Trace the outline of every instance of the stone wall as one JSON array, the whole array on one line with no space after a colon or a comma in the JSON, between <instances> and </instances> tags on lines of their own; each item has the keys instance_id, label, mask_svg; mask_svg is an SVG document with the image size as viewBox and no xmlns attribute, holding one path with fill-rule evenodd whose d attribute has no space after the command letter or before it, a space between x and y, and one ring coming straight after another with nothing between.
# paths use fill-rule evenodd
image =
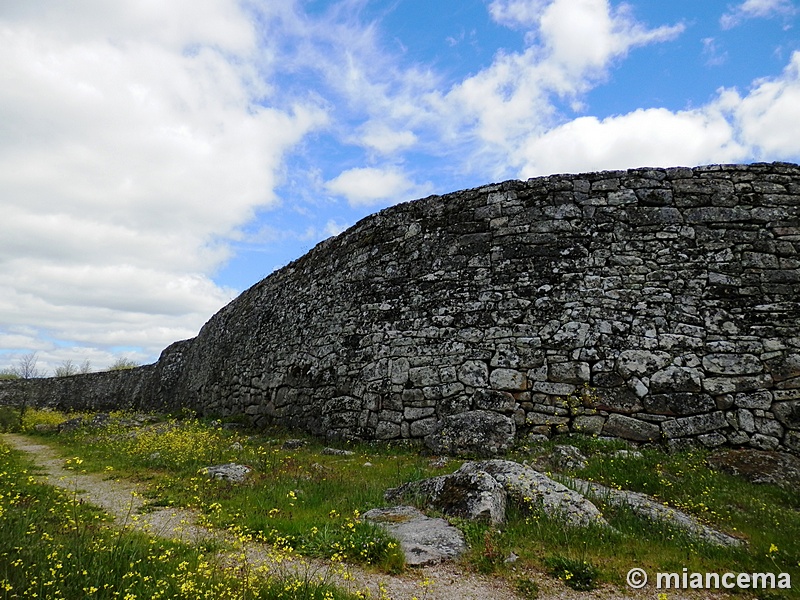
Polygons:
<instances>
[{"instance_id":1,"label":"stone wall","mask_svg":"<svg viewBox=\"0 0 800 600\"><path fill-rule=\"evenodd\" d=\"M690 443L800 449L800 167L777 163L621 171L555 176L497 184L395 206L367 218L254 286L215 315L194 339L170 346L157 364L106 381L101 374L32 383L38 402L65 405L125 405L162 408L190 407L206 415L248 414L257 425L275 421L327 437L381 439L422 438L444 417L474 409L488 409L513 417L519 435L577 431L680 446ZM0 385L0 399L12 389Z\"/></svg>"}]
</instances>

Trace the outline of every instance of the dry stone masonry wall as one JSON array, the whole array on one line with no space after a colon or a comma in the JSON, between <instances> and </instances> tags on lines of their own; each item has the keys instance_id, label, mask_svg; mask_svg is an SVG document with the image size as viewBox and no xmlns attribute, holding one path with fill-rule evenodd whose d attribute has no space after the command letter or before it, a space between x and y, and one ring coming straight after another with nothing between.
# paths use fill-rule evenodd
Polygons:
<instances>
[{"instance_id":1,"label":"dry stone masonry wall","mask_svg":"<svg viewBox=\"0 0 800 600\"><path fill-rule=\"evenodd\" d=\"M800 167L777 163L618 171L511 181L395 206L367 218L255 285L214 316L194 339L170 346L157 364L127 373L124 393L97 374L90 386L87 379L43 380L26 389L40 402L66 406L127 404L144 407L189 407L207 415L247 414L256 425L277 422L330 438L421 439L462 413L492 414L510 423L517 436L574 431L670 444L734 445L800 451ZM21 384L4 384L0 396L19 392Z\"/></svg>"}]
</instances>

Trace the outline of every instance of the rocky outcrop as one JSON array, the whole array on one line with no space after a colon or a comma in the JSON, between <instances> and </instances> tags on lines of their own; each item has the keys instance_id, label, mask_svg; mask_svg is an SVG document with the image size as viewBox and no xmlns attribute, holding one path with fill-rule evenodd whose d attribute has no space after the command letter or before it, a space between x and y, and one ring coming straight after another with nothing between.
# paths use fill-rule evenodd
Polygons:
<instances>
[{"instance_id":1,"label":"rocky outcrop","mask_svg":"<svg viewBox=\"0 0 800 600\"><path fill-rule=\"evenodd\" d=\"M663 522L675 528L683 531L709 544L730 547L743 545L744 541L738 538L716 530L704 524L691 515L683 511L664 504L645 494L631 491L615 489L595 483L585 481L578 479L568 479L570 486L580 493L616 506L625 506L629 508L635 513L650 520Z\"/></svg>"},{"instance_id":2,"label":"rocky outcrop","mask_svg":"<svg viewBox=\"0 0 800 600\"><path fill-rule=\"evenodd\" d=\"M484 520L496 525L504 521L507 502L514 503L523 510L533 512L540 510L550 517L561 520L569 527L610 526L593 500L616 506L624 506L644 518L665 523L709 544L729 547L743 545L744 541L705 525L688 513L664 504L642 493L616 489L575 478L565 478L567 486L525 465L506 460L494 460L466 462L453 474L408 483L386 491L385 498L390 501L403 500L416 502L446 515L475 520Z\"/></svg>"},{"instance_id":3,"label":"rocky outcrop","mask_svg":"<svg viewBox=\"0 0 800 600\"><path fill-rule=\"evenodd\" d=\"M477 470L471 471L461 469L455 473L407 483L401 486L387 490L385 500L392 502L402 501L407 502L414 501L424 504L427 508L437 510L447 515L496 525L505 521L506 501L506 494L501 484L486 472Z\"/></svg>"},{"instance_id":4,"label":"rocky outcrop","mask_svg":"<svg viewBox=\"0 0 800 600\"><path fill-rule=\"evenodd\" d=\"M512 420L518 435L579 431L677 447L729 445L800 452L800 170L797 165L776 163L601 172L510 181L394 206L369 217L253 286L211 318L195 339L170 345L156 364L131 371L24 382L0 382L0 402L24 402L74 408L188 408L207 415L247 415L256 426L274 422L331 438L422 441L455 414L485 410Z\"/></svg>"}]
</instances>

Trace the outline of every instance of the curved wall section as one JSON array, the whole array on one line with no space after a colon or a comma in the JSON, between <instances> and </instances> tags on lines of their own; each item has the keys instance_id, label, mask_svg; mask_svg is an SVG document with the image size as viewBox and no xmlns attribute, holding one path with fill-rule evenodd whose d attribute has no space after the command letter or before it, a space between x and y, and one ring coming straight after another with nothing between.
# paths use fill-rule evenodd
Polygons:
<instances>
[{"instance_id":1,"label":"curved wall section","mask_svg":"<svg viewBox=\"0 0 800 600\"><path fill-rule=\"evenodd\" d=\"M208 415L248 414L257 425L274 421L329 437L387 439L424 438L446 415L486 408L514 417L519 435L572 430L680 446L688 442L713 446L726 444L800 451L800 167L778 163L606 172L511 181L395 206L365 219L249 289L211 319L195 339L171 347L143 377L139 405L188 406Z\"/></svg>"}]
</instances>

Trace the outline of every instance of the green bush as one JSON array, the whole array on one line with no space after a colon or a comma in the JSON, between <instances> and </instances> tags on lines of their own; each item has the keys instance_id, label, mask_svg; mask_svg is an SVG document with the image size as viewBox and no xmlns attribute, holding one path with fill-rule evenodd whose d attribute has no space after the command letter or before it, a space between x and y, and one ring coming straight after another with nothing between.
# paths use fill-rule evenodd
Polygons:
<instances>
[{"instance_id":1,"label":"green bush","mask_svg":"<svg viewBox=\"0 0 800 600\"><path fill-rule=\"evenodd\" d=\"M570 588L580 591L589 591L597 588L597 580L599 576L599 571L596 567L586 560L570 558L559 555L555 555L546 559L545 563L550 570L551 575L561 580Z\"/></svg>"},{"instance_id":2,"label":"green bush","mask_svg":"<svg viewBox=\"0 0 800 600\"><path fill-rule=\"evenodd\" d=\"M7 432L18 432L21 428L21 424L20 411L15 408L7 406L0 406L0 432L6 433Z\"/></svg>"}]
</instances>

